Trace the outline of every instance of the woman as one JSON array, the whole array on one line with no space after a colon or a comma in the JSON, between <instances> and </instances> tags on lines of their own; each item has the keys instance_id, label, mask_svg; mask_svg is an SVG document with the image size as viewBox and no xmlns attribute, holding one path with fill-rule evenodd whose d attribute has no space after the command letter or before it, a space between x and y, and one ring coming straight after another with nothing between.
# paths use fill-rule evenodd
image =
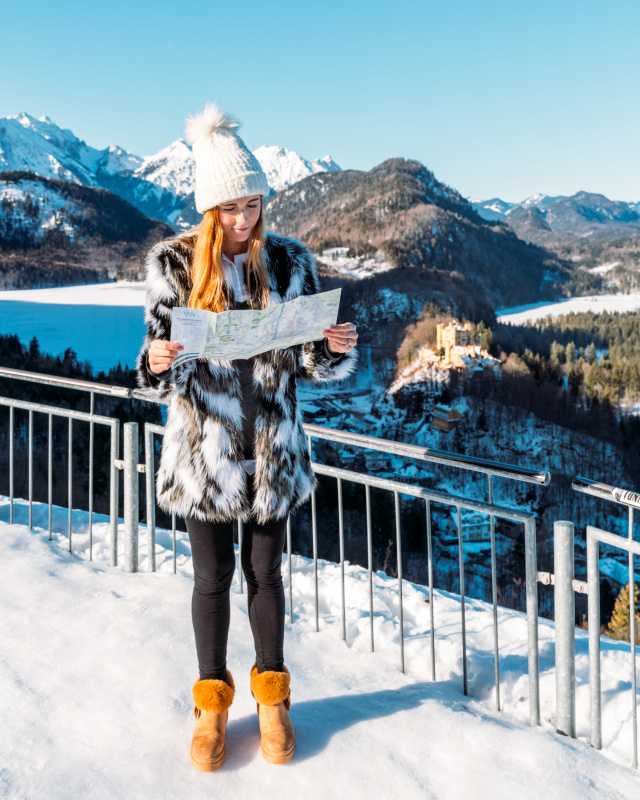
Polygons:
<instances>
[{"instance_id":1,"label":"woman","mask_svg":"<svg viewBox=\"0 0 640 800\"><path fill-rule=\"evenodd\" d=\"M297 401L296 378L323 382L346 377L355 368L357 332L352 322L329 327L320 341L266 352L249 359L194 359L171 368L182 346L170 340L172 306L202 308L212 310L261 308L320 291L310 251L295 240L264 232L262 200L270 191L265 174L236 132L239 123L210 102L203 113L187 119L186 136L193 149L196 168L195 209L204 216L200 227L156 245L148 254L145 320L149 329L137 362L138 383L169 403L157 483L157 503L164 511L184 517L191 544L195 581L191 608L200 676L193 688L196 724L190 755L195 768L210 771L221 767L225 757L224 734L235 685L226 663L229 622L229 592L235 565L232 522L238 517L244 522L240 562L247 580L249 617L257 657L250 674L250 689L257 702L263 755L271 763L286 763L294 755L295 739L290 718L290 678L283 656L285 605L280 567L288 515L308 499L316 485Z\"/></svg>"}]
</instances>

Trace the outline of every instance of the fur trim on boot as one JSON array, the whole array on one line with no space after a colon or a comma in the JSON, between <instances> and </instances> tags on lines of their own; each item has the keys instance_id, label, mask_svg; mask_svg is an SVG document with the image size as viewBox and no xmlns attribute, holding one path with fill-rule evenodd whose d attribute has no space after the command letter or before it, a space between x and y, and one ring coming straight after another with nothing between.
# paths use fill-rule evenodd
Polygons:
<instances>
[{"instance_id":1,"label":"fur trim on boot","mask_svg":"<svg viewBox=\"0 0 640 800\"><path fill-rule=\"evenodd\" d=\"M250 687L252 694L256 700L261 734L261 748L263 756L269 763L280 764L289 762L295 753L295 736L289 714L290 704L290 674L286 666L283 672L267 671L259 673L255 663L251 671Z\"/></svg>"},{"instance_id":2,"label":"fur trim on boot","mask_svg":"<svg viewBox=\"0 0 640 800\"><path fill-rule=\"evenodd\" d=\"M203 771L215 771L224 763L226 754L225 745L225 733L228 716L228 709L233 701L236 688L231 674L228 669L226 682L221 680L197 680L193 687L194 709L196 724L191 747L191 760L196 769Z\"/></svg>"}]
</instances>

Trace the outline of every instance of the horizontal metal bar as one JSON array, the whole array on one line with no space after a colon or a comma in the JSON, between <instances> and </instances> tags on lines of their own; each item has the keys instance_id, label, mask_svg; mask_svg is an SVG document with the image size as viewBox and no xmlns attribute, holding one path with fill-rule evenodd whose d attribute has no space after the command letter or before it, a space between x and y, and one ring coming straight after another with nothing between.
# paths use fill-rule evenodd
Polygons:
<instances>
[{"instance_id":1,"label":"horizontal metal bar","mask_svg":"<svg viewBox=\"0 0 640 800\"><path fill-rule=\"evenodd\" d=\"M457 455L389 440L336 430L326 427L308 424L302 424L307 436L345 443L364 448L377 450L448 465L527 482L548 485L550 478L550 473L503 465L498 462ZM164 434L164 425L147 425L149 429L160 435Z\"/></svg>"},{"instance_id":2,"label":"horizontal metal bar","mask_svg":"<svg viewBox=\"0 0 640 800\"><path fill-rule=\"evenodd\" d=\"M76 379L67 378L39 373L13 369L5 367L0 367L0 377L58 386L103 394L120 396L121 397L132 397L133 391L127 387L111 386L94 382Z\"/></svg>"},{"instance_id":3,"label":"horizontal metal bar","mask_svg":"<svg viewBox=\"0 0 640 800\"><path fill-rule=\"evenodd\" d=\"M600 482L577 476L572 480L572 489L579 492L623 505L629 507L640 508L640 493L608 485Z\"/></svg>"},{"instance_id":4,"label":"horizontal metal bar","mask_svg":"<svg viewBox=\"0 0 640 800\"><path fill-rule=\"evenodd\" d=\"M430 462L545 486L550 483L550 472L505 464L491 460L450 453L434 449L417 446L351 432L341 431L318 425L304 424L303 428L308 436L349 444L360 447L404 456ZM148 390L106 385L95 382L66 378L4 367L0 367L0 377L15 379L70 388L78 390L166 404L166 399L160 399Z\"/></svg>"},{"instance_id":5,"label":"horizontal metal bar","mask_svg":"<svg viewBox=\"0 0 640 800\"><path fill-rule=\"evenodd\" d=\"M409 457L417 459L470 470L540 485L549 485L551 477L549 472L511 465L485 459L450 453L438 450L345 431L335 430L327 427L304 423L303 427L308 436L349 444L360 447Z\"/></svg>"},{"instance_id":6,"label":"horizontal metal bar","mask_svg":"<svg viewBox=\"0 0 640 800\"><path fill-rule=\"evenodd\" d=\"M84 412L80 412L68 409L61 409L51 406L8 398L0 397L0 406L10 407L50 414L61 417L74 419L112 426L117 422L114 419Z\"/></svg>"},{"instance_id":7,"label":"horizontal metal bar","mask_svg":"<svg viewBox=\"0 0 640 800\"><path fill-rule=\"evenodd\" d=\"M586 530L588 539L590 537L598 541L640 556L640 542L631 541L620 536L602 530L592 526L587 526Z\"/></svg>"},{"instance_id":8,"label":"horizontal metal bar","mask_svg":"<svg viewBox=\"0 0 640 800\"><path fill-rule=\"evenodd\" d=\"M389 479L375 477L339 468L318 464L314 462L311 467L317 473L365 485L373 486L390 491L406 494L446 505L477 511L483 514L494 514L501 518L523 523L535 519L535 514L531 512L525 512L515 509L507 508L483 501L455 495L411 485Z\"/></svg>"}]
</instances>

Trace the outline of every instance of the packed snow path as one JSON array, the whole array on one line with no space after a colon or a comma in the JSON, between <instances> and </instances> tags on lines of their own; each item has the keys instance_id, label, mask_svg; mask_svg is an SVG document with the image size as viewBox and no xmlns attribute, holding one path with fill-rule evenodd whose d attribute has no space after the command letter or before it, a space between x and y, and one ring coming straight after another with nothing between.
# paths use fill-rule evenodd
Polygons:
<instances>
[{"instance_id":1,"label":"packed snow path","mask_svg":"<svg viewBox=\"0 0 640 800\"><path fill-rule=\"evenodd\" d=\"M285 653L292 677L292 715L297 737L297 754L288 766L269 765L261 757L257 716L247 679L254 659L245 603L236 581L233 588L229 663L237 688L227 730L227 760L217 773L199 773L190 764L189 749L194 724L191 688L197 675L190 612L192 584L187 540L178 540L178 575L172 574L171 553L161 550L158 573L127 574L106 565L106 520L99 516L94 526L94 562L87 561L87 513L74 511L74 555L66 550L66 510L54 508L54 536L47 539L47 506L34 505L34 531L27 528L27 505L17 501L14 526L9 526L7 500L0 497L0 556L2 564L0 678L0 797L20 800L235 797L239 800L336 797L465 800L480 798L627 799L640 796L640 778L635 771L614 761L628 759L619 729L630 703L618 702L616 734L604 731L610 758L586 745L587 712L578 712L578 741L555 735L551 724L552 675L547 676L553 628L541 623L543 727L528 727L526 660L526 619L516 612L500 611L504 712L495 710L491 687L493 674L491 616L485 603L468 601L470 698L461 694L459 603L455 596L437 592L435 606L438 683L430 682L428 592L422 587L404 584L407 675L398 668L397 581L378 573L375 577L375 654L369 651L367 571L347 564L347 646L341 640L339 566L320 562L320 633L314 631L312 565L304 558L294 558L294 624L287 623ZM614 685L623 679L628 653L612 652L620 661ZM159 544L170 544L167 532L159 532Z\"/></svg>"}]
</instances>

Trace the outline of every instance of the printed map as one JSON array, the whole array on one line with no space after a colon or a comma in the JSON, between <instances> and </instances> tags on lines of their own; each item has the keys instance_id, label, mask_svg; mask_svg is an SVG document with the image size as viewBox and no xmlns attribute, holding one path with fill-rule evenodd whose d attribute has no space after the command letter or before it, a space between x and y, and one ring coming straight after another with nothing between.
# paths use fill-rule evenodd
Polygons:
<instances>
[{"instance_id":1,"label":"printed map","mask_svg":"<svg viewBox=\"0 0 640 800\"><path fill-rule=\"evenodd\" d=\"M316 294L302 296L278 305L259 310L232 310L216 313L205 310L173 307L172 312L171 341L181 343L185 349L173 362L173 367L191 359L202 357L232 360L249 358L263 352L322 339L324 330L337 322L341 288Z\"/></svg>"}]
</instances>

